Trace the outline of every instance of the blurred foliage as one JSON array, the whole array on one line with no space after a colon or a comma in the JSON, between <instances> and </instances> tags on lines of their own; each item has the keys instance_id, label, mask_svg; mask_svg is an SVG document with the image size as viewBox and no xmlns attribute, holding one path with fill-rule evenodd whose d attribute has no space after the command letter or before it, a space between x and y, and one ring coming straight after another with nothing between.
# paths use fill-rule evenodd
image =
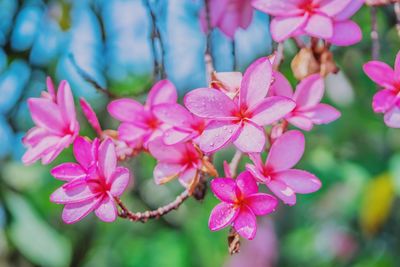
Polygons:
<instances>
[{"instance_id":1,"label":"blurred foliage","mask_svg":"<svg viewBox=\"0 0 400 267\"><path fill-rule=\"evenodd\" d=\"M373 113L370 103L376 87L362 72L362 64L370 59L370 10L365 6L354 18L362 26L364 41L352 47L334 49L335 57L342 72L327 79L327 94L325 101L338 107L342 113L341 119L327 126L320 126L306 135L307 145L306 153L299 167L315 173L323 181L323 188L317 193L300 197L296 207L281 206L268 222L261 220L256 240L243 243L242 253L232 258L228 257L226 240L227 230L211 233L207 226L209 213L217 201L209 192L201 203L191 199L178 210L161 219L144 224L118 220L112 224L103 223L91 216L74 225L63 225L60 218L62 207L49 202L49 196L61 183L50 176L49 169L62 162L73 160L71 148L67 150L50 166L23 167L19 160L22 154L21 137L32 124L27 111L26 98L40 95L46 75L70 81L77 97L85 97L94 105L105 128L117 126L105 112L106 98L82 78L68 59L72 53L80 67L114 94L142 99L142 95L151 87L153 56L150 47L151 25L147 11L140 0L106 0L80 1L0 0L0 159L0 234L0 266L131 266L135 267L172 266L239 266L378 267L396 267L400 261L400 214L396 206L400 192L400 141L398 130L385 127L382 117ZM166 44L166 62L167 74L177 85L182 96L185 91L205 84L203 57L205 39L199 28L196 15L203 1L181 0L150 1L159 18L158 23ZM135 186L122 197L133 210L153 209L169 201L182 190L178 183L157 187L151 178L155 161L145 154L127 163L135 174ZM257 13L255 22L248 30L238 32L236 42L238 67L241 71L254 59L271 51L267 17ZM379 9L378 17L382 59L392 65L400 43L395 27L393 9L389 7ZM217 70L230 71L233 65L231 43L216 30L212 35ZM290 70L290 60L296 51L294 44L287 41L283 73L294 83L294 78ZM222 161L231 157L233 153L229 149L216 156L218 171L222 173ZM93 132L81 118L83 133L93 137ZM245 159L240 165L240 169L244 168Z\"/></svg>"}]
</instances>

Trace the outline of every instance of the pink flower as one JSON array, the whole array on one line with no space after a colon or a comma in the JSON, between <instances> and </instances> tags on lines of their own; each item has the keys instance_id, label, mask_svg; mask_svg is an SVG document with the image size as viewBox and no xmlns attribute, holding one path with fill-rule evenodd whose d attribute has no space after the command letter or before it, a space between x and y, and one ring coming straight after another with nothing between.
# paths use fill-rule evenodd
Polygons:
<instances>
[{"instance_id":1,"label":"pink flower","mask_svg":"<svg viewBox=\"0 0 400 267\"><path fill-rule=\"evenodd\" d=\"M272 69L268 58L261 58L253 63L247 70L241 82L238 99L231 99L224 93L218 90L210 88L201 88L190 92L185 96L184 101L186 106L191 112L200 117L210 120L199 140L199 147L206 153L213 152L232 142L234 143L237 148L244 152L261 152L265 144L265 134L263 126L270 124L280 119L290 112L296 104L291 100L285 97L278 96L265 98L268 92L271 83Z\"/></svg>"},{"instance_id":2,"label":"pink flower","mask_svg":"<svg viewBox=\"0 0 400 267\"><path fill-rule=\"evenodd\" d=\"M364 71L368 76L371 79L376 83L383 89L375 94L372 102L373 110L377 113L385 113L384 120L387 126L395 128L400 128L400 99L399 95L400 91L400 52L398 52L395 62L394 70L384 62L376 61L370 61L364 65Z\"/></svg>"},{"instance_id":3,"label":"pink flower","mask_svg":"<svg viewBox=\"0 0 400 267\"><path fill-rule=\"evenodd\" d=\"M217 89L223 92L232 99L233 99L238 96L239 91L242 79L242 73L238 72L215 72L213 73L212 74L212 80L210 84L211 89L212 88Z\"/></svg>"},{"instance_id":4,"label":"pink flower","mask_svg":"<svg viewBox=\"0 0 400 267\"><path fill-rule=\"evenodd\" d=\"M331 106L320 102L324 94L324 82L322 78L319 74L315 74L308 77L303 80L298 84L294 93L290 84L284 76L278 72L274 73L275 80L270 91L273 95L284 96L292 99L296 102L296 106L292 112L284 117L288 122L301 129L308 131L312 129L314 124L317 125L330 123L340 117L340 112Z\"/></svg>"},{"instance_id":5,"label":"pink flower","mask_svg":"<svg viewBox=\"0 0 400 267\"><path fill-rule=\"evenodd\" d=\"M166 125L154 114L154 108L161 104L170 103L176 103L177 99L177 94L176 89L170 81L166 80L161 80L153 86L148 95L146 103L144 106L140 103L132 99L125 98L112 101L108 106L109 113L116 119L122 121L122 122L118 129L119 139L126 142L133 147L137 147L143 144L146 149L148 143L157 137L162 135Z\"/></svg>"},{"instance_id":6,"label":"pink flower","mask_svg":"<svg viewBox=\"0 0 400 267\"><path fill-rule=\"evenodd\" d=\"M321 183L317 177L310 173L305 171L291 168L301 159L304 152L305 142L303 134L299 131L293 130L285 133L274 142L270 149L268 157L265 164L262 163L260 154L252 154L250 156L255 165L249 164L246 165L247 170L251 172L258 182L265 184L273 193L285 203L289 205L294 205L296 202L296 193L305 194L311 193L317 191L321 187Z\"/></svg>"},{"instance_id":7,"label":"pink flower","mask_svg":"<svg viewBox=\"0 0 400 267\"><path fill-rule=\"evenodd\" d=\"M258 193L258 187L256 182L250 172L246 171L240 174L236 180L231 178L216 178L211 181L211 189L214 194L222 203L218 204L212 211L209 220L209 227L212 231L216 231L226 227L232 225L237 232L246 239L253 239L255 236L257 227L256 216L265 215L275 211L278 203L276 198L268 194L262 193Z\"/></svg>"},{"instance_id":8,"label":"pink flower","mask_svg":"<svg viewBox=\"0 0 400 267\"><path fill-rule=\"evenodd\" d=\"M131 178L128 168L117 167L117 159L114 144L110 139L107 139L100 144L97 138L91 143L82 137L78 137L74 144L74 154L78 163L64 163L54 168L51 172L53 176L67 182L50 196L50 200L55 203L65 205L62 215L63 221L68 224L77 222L93 211L102 221L111 222L115 220L118 214L116 205L114 201L114 197L119 197L125 190Z\"/></svg>"},{"instance_id":9,"label":"pink flower","mask_svg":"<svg viewBox=\"0 0 400 267\"><path fill-rule=\"evenodd\" d=\"M169 146L163 143L162 137L157 139L149 143L149 150L153 157L157 159L157 164L154 170L154 178L156 184L163 184L170 181L176 177L182 185L188 188L198 176L203 166L202 156L190 142L174 144Z\"/></svg>"},{"instance_id":10,"label":"pink flower","mask_svg":"<svg viewBox=\"0 0 400 267\"><path fill-rule=\"evenodd\" d=\"M28 106L33 120L36 126L29 130L23 139L23 143L28 149L23 156L22 160L24 164L28 165L33 163L40 159L43 164L48 164L54 160L59 154L75 140L79 132L79 125L76 119L76 115L73 96L68 82L62 80L56 93L51 79L47 78L47 82L48 92L43 92L41 98L32 98L28 99Z\"/></svg>"},{"instance_id":11,"label":"pink flower","mask_svg":"<svg viewBox=\"0 0 400 267\"><path fill-rule=\"evenodd\" d=\"M101 136L103 133L102 129L96 114L93 109L87 101L83 98L81 98L80 101L81 108L85 116L89 123L96 132L98 136Z\"/></svg>"},{"instance_id":12,"label":"pink flower","mask_svg":"<svg viewBox=\"0 0 400 267\"><path fill-rule=\"evenodd\" d=\"M360 41L362 37L361 31L358 25L349 19L363 5L364 0L268 0L252 0L253 7L275 17L271 22L271 33L274 40L280 42L292 37L303 35L324 39L333 44L343 46L351 45Z\"/></svg>"},{"instance_id":13,"label":"pink flower","mask_svg":"<svg viewBox=\"0 0 400 267\"><path fill-rule=\"evenodd\" d=\"M240 28L247 29L250 24L252 20L254 11L251 5L251 1L247 0L209 0L210 18L211 28L218 28L227 36L233 40L236 30ZM200 18L201 26L204 32L207 32L207 25L206 14L205 9L201 9Z\"/></svg>"}]
</instances>

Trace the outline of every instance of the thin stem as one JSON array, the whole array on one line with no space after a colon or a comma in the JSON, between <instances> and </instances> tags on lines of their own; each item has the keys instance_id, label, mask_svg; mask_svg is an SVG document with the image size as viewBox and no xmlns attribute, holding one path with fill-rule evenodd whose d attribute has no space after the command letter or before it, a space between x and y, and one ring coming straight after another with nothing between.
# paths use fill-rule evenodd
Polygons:
<instances>
[{"instance_id":1,"label":"thin stem","mask_svg":"<svg viewBox=\"0 0 400 267\"><path fill-rule=\"evenodd\" d=\"M283 60L284 56L284 44L285 43L281 42L279 43L278 43L276 51L275 58L273 65L274 70L278 70Z\"/></svg>"},{"instance_id":2,"label":"thin stem","mask_svg":"<svg viewBox=\"0 0 400 267\"><path fill-rule=\"evenodd\" d=\"M84 80L92 85L95 89L111 98L116 98L117 96L115 95L95 81L93 77L80 67L77 63L73 54L69 54L68 56L72 64L78 73Z\"/></svg>"},{"instance_id":3,"label":"thin stem","mask_svg":"<svg viewBox=\"0 0 400 267\"><path fill-rule=\"evenodd\" d=\"M211 24L210 11L209 0L204 0L205 2L206 19L207 23L207 32L206 49L204 58L206 67L206 72L207 82L210 83L211 81L211 74L215 71L214 67L212 53L212 40L211 36L212 30Z\"/></svg>"},{"instance_id":4,"label":"thin stem","mask_svg":"<svg viewBox=\"0 0 400 267\"><path fill-rule=\"evenodd\" d=\"M120 198L116 197L114 198L118 206L120 207L121 211L119 214L119 217L127 219L131 221L135 222L139 221L144 223L151 219L157 219L167 214L172 211L177 209L188 199L190 195L188 190L184 190L181 194L177 196L175 200L166 205L159 208L155 210L151 210L143 212L137 212L135 213L129 210L123 203Z\"/></svg>"},{"instance_id":5,"label":"thin stem","mask_svg":"<svg viewBox=\"0 0 400 267\"><path fill-rule=\"evenodd\" d=\"M377 14L377 8L375 7L371 7L371 29L372 49L372 58L373 60L377 60L379 58L380 50L379 35L378 31Z\"/></svg>"},{"instance_id":6,"label":"thin stem","mask_svg":"<svg viewBox=\"0 0 400 267\"><path fill-rule=\"evenodd\" d=\"M394 9L396 17L397 22L396 23L396 28L399 36L400 38L400 2L396 2L394 5Z\"/></svg>"},{"instance_id":7,"label":"thin stem","mask_svg":"<svg viewBox=\"0 0 400 267\"><path fill-rule=\"evenodd\" d=\"M236 71L237 69L237 65L236 50L236 43L235 39L232 39L231 43L232 45L232 50L233 66L233 70Z\"/></svg>"},{"instance_id":8,"label":"thin stem","mask_svg":"<svg viewBox=\"0 0 400 267\"><path fill-rule=\"evenodd\" d=\"M236 151L232 159L230 164L229 165L230 170L232 177L235 177L237 172L237 169L243 154L241 151L237 150Z\"/></svg>"}]
</instances>

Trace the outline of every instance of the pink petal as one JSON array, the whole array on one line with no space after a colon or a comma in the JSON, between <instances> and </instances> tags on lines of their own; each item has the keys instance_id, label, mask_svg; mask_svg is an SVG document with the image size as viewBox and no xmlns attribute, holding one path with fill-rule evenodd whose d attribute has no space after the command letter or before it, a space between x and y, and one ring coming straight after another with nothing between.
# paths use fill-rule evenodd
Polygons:
<instances>
[{"instance_id":1,"label":"pink petal","mask_svg":"<svg viewBox=\"0 0 400 267\"><path fill-rule=\"evenodd\" d=\"M240 88L241 82L243 77L241 72L215 72L213 75L213 79L211 82L212 87L216 89L221 89L229 93L235 94Z\"/></svg>"},{"instance_id":2,"label":"pink petal","mask_svg":"<svg viewBox=\"0 0 400 267\"><path fill-rule=\"evenodd\" d=\"M327 124L338 119L341 115L341 114L338 110L331 106L326 104L318 104L317 106L303 113L306 116L311 119L313 123L318 125L323 124Z\"/></svg>"},{"instance_id":3,"label":"pink petal","mask_svg":"<svg viewBox=\"0 0 400 267\"><path fill-rule=\"evenodd\" d=\"M62 81L60 84L59 89L57 93L57 104L59 105L62 116L64 119L65 123L71 123L76 120L76 115L73 96L71 90L69 83L66 81Z\"/></svg>"},{"instance_id":4,"label":"pink petal","mask_svg":"<svg viewBox=\"0 0 400 267\"><path fill-rule=\"evenodd\" d=\"M328 41L333 44L339 46L348 46L353 45L361 41L362 37L362 33L360 27L355 22L348 20L344 21L338 21L334 22L333 27L333 35Z\"/></svg>"},{"instance_id":5,"label":"pink petal","mask_svg":"<svg viewBox=\"0 0 400 267\"><path fill-rule=\"evenodd\" d=\"M390 127L395 128L400 128L400 108L397 106L395 106L386 113L384 117L385 124Z\"/></svg>"},{"instance_id":6,"label":"pink petal","mask_svg":"<svg viewBox=\"0 0 400 267\"><path fill-rule=\"evenodd\" d=\"M237 199L236 192L236 184L234 179L228 178L216 178L211 181L211 190L218 199L224 202L230 203L234 203Z\"/></svg>"},{"instance_id":7,"label":"pink petal","mask_svg":"<svg viewBox=\"0 0 400 267\"><path fill-rule=\"evenodd\" d=\"M279 96L272 96L274 97L269 97L263 100L254 108L251 111L253 114L250 120L261 126L272 124L272 123L277 121L282 118L289 113L296 107L296 103L292 100L288 98Z\"/></svg>"},{"instance_id":8,"label":"pink petal","mask_svg":"<svg viewBox=\"0 0 400 267\"><path fill-rule=\"evenodd\" d=\"M45 165L49 164L66 148L73 142L73 137L69 136L71 135L67 135L59 139L59 140L56 145L49 150L44 153L41 161L43 165Z\"/></svg>"},{"instance_id":9,"label":"pink petal","mask_svg":"<svg viewBox=\"0 0 400 267\"><path fill-rule=\"evenodd\" d=\"M321 188L321 183L319 179L314 175L308 172L302 170L293 169L289 170L274 173L274 179L283 183L290 187L294 192L302 194L306 194L314 192Z\"/></svg>"},{"instance_id":10,"label":"pink petal","mask_svg":"<svg viewBox=\"0 0 400 267\"><path fill-rule=\"evenodd\" d=\"M153 111L156 117L160 119L162 121L170 125L176 126L177 125L188 125L193 119L193 117L191 113L186 109L182 106L178 104L160 104L153 108Z\"/></svg>"},{"instance_id":11,"label":"pink petal","mask_svg":"<svg viewBox=\"0 0 400 267\"><path fill-rule=\"evenodd\" d=\"M335 16L335 20L342 21L342 20L346 20L353 16L363 5L365 1L366 0L351 0L350 2L345 9L343 9L340 13Z\"/></svg>"},{"instance_id":12,"label":"pink petal","mask_svg":"<svg viewBox=\"0 0 400 267\"><path fill-rule=\"evenodd\" d=\"M265 183L270 180L264 176L257 167L251 164L246 164L246 170L249 171L256 180L261 183Z\"/></svg>"},{"instance_id":13,"label":"pink petal","mask_svg":"<svg viewBox=\"0 0 400 267\"><path fill-rule=\"evenodd\" d=\"M296 196L294 190L284 183L280 181L272 179L267 185L270 190L280 199L286 204L291 206L296 204Z\"/></svg>"},{"instance_id":14,"label":"pink petal","mask_svg":"<svg viewBox=\"0 0 400 267\"><path fill-rule=\"evenodd\" d=\"M275 141L271 147L266 163L267 168L276 171L286 170L292 168L301 158L304 152L305 140L304 135L300 131L292 130L287 132L280 137Z\"/></svg>"},{"instance_id":15,"label":"pink petal","mask_svg":"<svg viewBox=\"0 0 400 267\"><path fill-rule=\"evenodd\" d=\"M92 127L96 132L99 135L101 135L102 131L101 127L96 114L88 102L83 98L81 98L80 101L81 108L86 118Z\"/></svg>"},{"instance_id":16,"label":"pink petal","mask_svg":"<svg viewBox=\"0 0 400 267\"><path fill-rule=\"evenodd\" d=\"M115 100L109 103L107 107L107 109L111 116L118 120L126 122L134 122L138 120L142 120L143 116L144 109L142 105L138 102L132 99L124 98L116 100Z\"/></svg>"},{"instance_id":17,"label":"pink petal","mask_svg":"<svg viewBox=\"0 0 400 267\"><path fill-rule=\"evenodd\" d=\"M274 212L278 204L278 200L274 197L268 194L262 193L256 193L258 194L253 194L247 197L245 200L246 205L250 208L255 215L259 216L266 215L270 213Z\"/></svg>"},{"instance_id":18,"label":"pink petal","mask_svg":"<svg viewBox=\"0 0 400 267\"><path fill-rule=\"evenodd\" d=\"M196 168L192 167L188 168L182 172L181 173L178 178L180 183L185 187L189 187L189 186L198 173L198 171Z\"/></svg>"},{"instance_id":19,"label":"pink petal","mask_svg":"<svg viewBox=\"0 0 400 267\"><path fill-rule=\"evenodd\" d=\"M65 126L62 115L58 106L53 102L47 99L37 98L29 98L28 101L28 105L32 118L36 125L44 128L53 133L63 135Z\"/></svg>"},{"instance_id":20,"label":"pink petal","mask_svg":"<svg viewBox=\"0 0 400 267\"><path fill-rule=\"evenodd\" d=\"M86 173L85 171L79 164L75 163L64 163L54 167L51 171L51 175L60 180L66 181L70 181L72 180L86 177Z\"/></svg>"},{"instance_id":21,"label":"pink petal","mask_svg":"<svg viewBox=\"0 0 400 267\"><path fill-rule=\"evenodd\" d=\"M277 42L281 42L287 39L292 36L295 32L302 28L305 23L307 20L307 15L300 15L298 16L278 17L274 18L271 22L271 32L273 39Z\"/></svg>"},{"instance_id":22,"label":"pink petal","mask_svg":"<svg viewBox=\"0 0 400 267\"><path fill-rule=\"evenodd\" d=\"M42 139L51 135L53 135L47 129L39 127L33 127L27 132L23 139L23 143L27 146L34 146L38 144Z\"/></svg>"},{"instance_id":23,"label":"pink petal","mask_svg":"<svg viewBox=\"0 0 400 267\"><path fill-rule=\"evenodd\" d=\"M273 16L283 16L281 17L288 16L299 15L303 12L299 9L298 9L296 5L287 1L280 1L258 0L253 0L252 3L253 7L263 12Z\"/></svg>"},{"instance_id":24,"label":"pink petal","mask_svg":"<svg viewBox=\"0 0 400 267\"><path fill-rule=\"evenodd\" d=\"M117 164L117 158L114 144L111 139L108 138L102 142L99 148L99 169L100 171L104 176L107 182L110 180L113 173L115 172Z\"/></svg>"},{"instance_id":25,"label":"pink petal","mask_svg":"<svg viewBox=\"0 0 400 267\"><path fill-rule=\"evenodd\" d=\"M395 78L398 83L400 83L400 51L399 51L396 56L396 58L394 68L394 72Z\"/></svg>"},{"instance_id":26,"label":"pink petal","mask_svg":"<svg viewBox=\"0 0 400 267\"><path fill-rule=\"evenodd\" d=\"M245 106L251 108L258 104L267 94L271 84L272 80L272 67L270 61L266 56L257 60L250 65L247 69L243 77L240 90L239 100L241 106Z\"/></svg>"},{"instance_id":27,"label":"pink petal","mask_svg":"<svg viewBox=\"0 0 400 267\"><path fill-rule=\"evenodd\" d=\"M56 99L56 95L54 85L52 80L51 77L48 76L46 79L46 82L47 90L50 95L53 101L54 100Z\"/></svg>"},{"instance_id":28,"label":"pink petal","mask_svg":"<svg viewBox=\"0 0 400 267\"><path fill-rule=\"evenodd\" d=\"M65 206L62 213L62 218L65 223L70 224L74 223L80 220L86 216L98 206L99 200L97 199L93 199L95 200L89 200L82 202L69 204L65 205Z\"/></svg>"},{"instance_id":29,"label":"pink petal","mask_svg":"<svg viewBox=\"0 0 400 267\"><path fill-rule=\"evenodd\" d=\"M344 11L350 3L354 1L355 0L323 0L325 1L321 1L320 5L319 10L320 11L326 14L327 16L332 17L337 15Z\"/></svg>"},{"instance_id":30,"label":"pink petal","mask_svg":"<svg viewBox=\"0 0 400 267\"><path fill-rule=\"evenodd\" d=\"M148 133L148 130L131 123L124 122L123 124L122 122L118 128L118 135L119 139L120 139L127 142L134 142L142 140Z\"/></svg>"},{"instance_id":31,"label":"pink petal","mask_svg":"<svg viewBox=\"0 0 400 267\"><path fill-rule=\"evenodd\" d=\"M237 124L227 121L213 121L207 125L207 127L199 138L199 145L201 150L207 153L210 153L220 149L229 143L236 135L239 129L240 124L236 123Z\"/></svg>"},{"instance_id":32,"label":"pink petal","mask_svg":"<svg viewBox=\"0 0 400 267\"><path fill-rule=\"evenodd\" d=\"M163 140L166 145L172 145L183 142L187 141L192 138L192 133L185 130L181 130L173 128L166 130L163 137Z\"/></svg>"},{"instance_id":33,"label":"pink petal","mask_svg":"<svg viewBox=\"0 0 400 267\"><path fill-rule=\"evenodd\" d=\"M238 214L238 209L234 208L234 206L230 204L225 203L221 203L216 206L215 206L210 215L209 222L208 224L211 231L216 231L221 229L231 224Z\"/></svg>"},{"instance_id":34,"label":"pink petal","mask_svg":"<svg viewBox=\"0 0 400 267\"><path fill-rule=\"evenodd\" d=\"M195 115L203 118L220 119L232 118L232 114L236 107L235 103L226 95L220 91L215 89L205 88L199 88L187 93L184 99L185 106Z\"/></svg>"},{"instance_id":35,"label":"pink petal","mask_svg":"<svg viewBox=\"0 0 400 267\"><path fill-rule=\"evenodd\" d=\"M292 98L293 94L292 86L291 86L289 82L283 74L277 71L274 71L273 74L274 80L271 86L271 88L269 94L272 96L283 96L288 98Z\"/></svg>"},{"instance_id":36,"label":"pink petal","mask_svg":"<svg viewBox=\"0 0 400 267\"><path fill-rule=\"evenodd\" d=\"M223 166L225 177L227 177L232 178L232 172L231 174L230 166L226 160L223 162Z\"/></svg>"},{"instance_id":37,"label":"pink petal","mask_svg":"<svg viewBox=\"0 0 400 267\"><path fill-rule=\"evenodd\" d=\"M55 148L57 144L57 143L62 139L56 136L49 136L44 138L38 143L38 144L28 149L25 153L22 158L22 162L26 165L29 165L33 163L39 159L47 154L47 153Z\"/></svg>"},{"instance_id":38,"label":"pink petal","mask_svg":"<svg viewBox=\"0 0 400 267\"><path fill-rule=\"evenodd\" d=\"M153 141L149 143L148 147L149 151L154 158L161 162L176 163L182 162L181 161L181 160L186 151L186 148L184 144L167 145L163 142L162 138L158 138Z\"/></svg>"},{"instance_id":39,"label":"pink petal","mask_svg":"<svg viewBox=\"0 0 400 267\"><path fill-rule=\"evenodd\" d=\"M97 208L95 209L95 213L97 217L101 220L105 222L112 222L116 220L118 212L114 201L111 197L107 195L102 200Z\"/></svg>"},{"instance_id":40,"label":"pink petal","mask_svg":"<svg viewBox=\"0 0 400 267\"><path fill-rule=\"evenodd\" d=\"M117 167L115 171L112 175L110 181L111 185L110 190L110 194L113 196L120 196L124 192L128 185L131 179L131 177L130 173L128 169L123 167Z\"/></svg>"},{"instance_id":41,"label":"pink petal","mask_svg":"<svg viewBox=\"0 0 400 267\"><path fill-rule=\"evenodd\" d=\"M260 153L263 149L264 148L266 139L264 130L263 128L259 126L249 122L245 122L238 136L234 141L234 145L240 150L245 153Z\"/></svg>"},{"instance_id":42,"label":"pink petal","mask_svg":"<svg viewBox=\"0 0 400 267\"><path fill-rule=\"evenodd\" d=\"M319 74L315 74L306 78L299 83L294 94L293 98L296 102L297 105L296 110L303 110L308 108L313 107L318 104L321 100L324 94L324 83L322 78Z\"/></svg>"},{"instance_id":43,"label":"pink petal","mask_svg":"<svg viewBox=\"0 0 400 267\"><path fill-rule=\"evenodd\" d=\"M250 1L230 1L223 14L223 15L218 23L218 26L224 34L225 33L229 38L233 39L235 33L239 28L246 29L250 24L252 20L253 14L253 9L251 5Z\"/></svg>"},{"instance_id":44,"label":"pink petal","mask_svg":"<svg viewBox=\"0 0 400 267\"><path fill-rule=\"evenodd\" d=\"M290 117L286 118L287 121L291 124L302 130L306 131L310 131L313 127L314 126L312 120L308 117L302 114L304 113L300 112L295 114L294 114Z\"/></svg>"},{"instance_id":45,"label":"pink petal","mask_svg":"<svg viewBox=\"0 0 400 267\"><path fill-rule=\"evenodd\" d=\"M255 215L249 208L245 206L241 206L238 214L234 221L233 225L235 230L243 237L247 239L252 240L255 236L257 228Z\"/></svg>"},{"instance_id":46,"label":"pink petal","mask_svg":"<svg viewBox=\"0 0 400 267\"><path fill-rule=\"evenodd\" d=\"M167 163L159 162L154 169L153 173L155 182L157 184L163 184L168 181L173 177L177 176L182 172L184 168L185 167L178 163Z\"/></svg>"},{"instance_id":47,"label":"pink petal","mask_svg":"<svg viewBox=\"0 0 400 267\"><path fill-rule=\"evenodd\" d=\"M155 105L166 103L176 103L177 99L177 92L175 87L170 81L166 80L161 80L154 85L150 91L147 97L146 106L151 107Z\"/></svg>"},{"instance_id":48,"label":"pink petal","mask_svg":"<svg viewBox=\"0 0 400 267\"><path fill-rule=\"evenodd\" d=\"M81 166L82 166L86 169L88 169L94 160L92 150L92 143L88 140L86 138L78 136L75 140L73 146L73 152L76 159Z\"/></svg>"},{"instance_id":49,"label":"pink petal","mask_svg":"<svg viewBox=\"0 0 400 267\"><path fill-rule=\"evenodd\" d=\"M388 65L385 63L378 61L371 61L363 65L364 72L368 75L369 78L379 85L388 89L393 88L394 72L392 68Z\"/></svg>"},{"instance_id":50,"label":"pink petal","mask_svg":"<svg viewBox=\"0 0 400 267\"><path fill-rule=\"evenodd\" d=\"M320 14L316 13L310 17L304 28L304 31L310 35L314 37L326 39L327 38L331 38L333 35L333 22L330 18Z\"/></svg>"},{"instance_id":51,"label":"pink petal","mask_svg":"<svg viewBox=\"0 0 400 267\"><path fill-rule=\"evenodd\" d=\"M249 171L244 171L237 177L236 182L237 187L239 188L242 195L242 197L246 198L247 197L258 192L258 186L255 179L254 178Z\"/></svg>"},{"instance_id":52,"label":"pink petal","mask_svg":"<svg viewBox=\"0 0 400 267\"><path fill-rule=\"evenodd\" d=\"M92 200L101 194L95 192L95 185L92 183L88 183L82 179L81 180L77 180L64 185L51 194L50 201L59 204L66 204L83 202L88 200Z\"/></svg>"}]
</instances>

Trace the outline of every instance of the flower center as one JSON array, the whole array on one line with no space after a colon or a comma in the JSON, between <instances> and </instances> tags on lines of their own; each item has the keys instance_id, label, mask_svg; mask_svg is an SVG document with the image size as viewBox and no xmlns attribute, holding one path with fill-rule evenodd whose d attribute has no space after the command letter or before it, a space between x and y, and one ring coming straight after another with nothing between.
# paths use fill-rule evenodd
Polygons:
<instances>
[{"instance_id":1,"label":"flower center","mask_svg":"<svg viewBox=\"0 0 400 267\"><path fill-rule=\"evenodd\" d=\"M234 111L232 115L237 118L237 121L243 121L251 118L252 117L252 113L250 112L246 106L241 106L240 109Z\"/></svg>"},{"instance_id":2,"label":"flower center","mask_svg":"<svg viewBox=\"0 0 400 267\"><path fill-rule=\"evenodd\" d=\"M147 126L151 129L153 130L158 129L161 124L161 122L154 116L150 116L152 117L149 117L146 121Z\"/></svg>"},{"instance_id":3,"label":"flower center","mask_svg":"<svg viewBox=\"0 0 400 267\"><path fill-rule=\"evenodd\" d=\"M300 4L299 8L303 10L305 11L303 12L310 14L315 13L315 8L319 7L317 5L313 3L313 0L307 0L305 1L301 4Z\"/></svg>"}]
</instances>

